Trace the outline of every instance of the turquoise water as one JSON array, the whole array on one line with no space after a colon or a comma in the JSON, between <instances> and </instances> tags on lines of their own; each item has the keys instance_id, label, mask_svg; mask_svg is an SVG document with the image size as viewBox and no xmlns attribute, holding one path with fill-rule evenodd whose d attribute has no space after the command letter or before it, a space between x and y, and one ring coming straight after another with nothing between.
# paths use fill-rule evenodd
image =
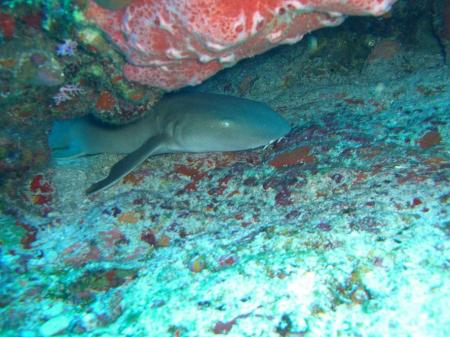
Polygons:
<instances>
[{"instance_id":1,"label":"turquoise water","mask_svg":"<svg viewBox=\"0 0 450 337\"><path fill-rule=\"evenodd\" d=\"M224 94L264 102L289 121L293 130L279 141L254 150L237 152L160 154L149 159L111 188L87 197L84 189L105 176L122 155L104 154L61 160L51 159L46 138L54 119L78 117L89 112L105 122L121 123L138 120L161 92L121 79L120 66L124 61L106 40L95 40L100 51L93 51L77 32L82 31L91 38L99 37L79 23L78 12L70 2L38 2L15 2L14 12L0 6L0 103L1 113L0 154L1 201L0 208L0 336L236 336L446 336L450 330L449 303L449 117L450 88L443 1L397 1L391 14L378 18L365 17L349 18L341 26L314 31L297 44L279 47L259 56L242 61L189 90ZM72 55L56 53L61 48L70 53L70 41L77 41Z\"/></svg>"}]
</instances>

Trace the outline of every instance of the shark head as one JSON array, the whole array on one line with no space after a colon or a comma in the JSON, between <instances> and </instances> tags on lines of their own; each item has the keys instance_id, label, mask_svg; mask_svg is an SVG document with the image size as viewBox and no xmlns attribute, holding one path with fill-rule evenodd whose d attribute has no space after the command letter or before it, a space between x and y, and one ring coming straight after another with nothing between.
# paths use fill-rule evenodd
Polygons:
<instances>
[{"instance_id":1,"label":"shark head","mask_svg":"<svg viewBox=\"0 0 450 337\"><path fill-rule=\"evenodd\" d=\"M290 126L286 120L267 105L263 103L240 98L222 95L197 93L183 96L178 95L175 100L167 100L168 104L182 102L182 107L165 107L173 111L177 111L176 122L172 124L172 128L165 131L170 134L172 139L177 139L181 151L198 152L227 151L235 151L251 149L264 146L286 135L290 130ZM170 118L175 119L173 113ZM170 123L165 124L170 127Z\"/></svg>"}]
</instances>

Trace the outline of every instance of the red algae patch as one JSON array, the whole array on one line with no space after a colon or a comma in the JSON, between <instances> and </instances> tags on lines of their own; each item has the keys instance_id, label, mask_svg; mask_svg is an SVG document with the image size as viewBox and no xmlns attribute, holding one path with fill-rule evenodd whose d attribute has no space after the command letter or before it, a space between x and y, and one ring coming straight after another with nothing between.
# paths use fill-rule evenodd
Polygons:
<instances>
[{"instance_id":1,"label":"red algae patch","mask_svg":"<svg viewBox=\"0 0 450 337\"><path fill-rule=\"evenodd\" d=\"M129 211L131 212L127 212L120 215L118 219L120 223L135 224L139 221L140 215L133 211Z\"/></svg>"},{"instance_id":2,"label":"red algae patch","mask_svg":"<svg viewBox=\"0 0 450 337\"><path fill-rule=\"evenodd\" d=\"M315 161L315 157L309 154L310 150L310 146L303 146L291 151L282 153L270 161L268 165L278 168L286 166L292 166L301 163L312 163Z\"/></svg>"},{"instance_id":3,"label":"red algae patch","mask_svg":"<svg viewBox=\"0 0 450 337\"><path fill-rule=\"evenodd\" d=\"M428 131L428 132L424 134L420 140L418 142L419 146L423 149L427 149L431 147L440 143L441 141L441 137L439 132L437 131Z\"/></svg>"},{"instance_id":4,"label":"red algae patch","mask_svg":"<svg viewBox=\"0 0 450 337\"><path fill-rule=\"evenodd\" d=\"M109 92L107 91L102 91L99 96L96 102L96 108L99 110L112 110L114 107L116 103L114 96Z\"/></svg>"}]
</instances>

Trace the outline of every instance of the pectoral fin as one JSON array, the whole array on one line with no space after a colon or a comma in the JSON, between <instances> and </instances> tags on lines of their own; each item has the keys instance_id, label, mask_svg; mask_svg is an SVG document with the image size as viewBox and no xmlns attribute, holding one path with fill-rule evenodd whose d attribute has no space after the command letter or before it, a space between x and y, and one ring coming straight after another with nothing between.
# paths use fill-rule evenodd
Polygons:
<instances>
[{"instance_id":1,"label":"pectoral fin","mask_svg":"<svg viewBox=\"0 0 450 337\"><path fill-rule=\"evenodd\" d=\"M87 195L107 188L129 173L143 162L150 156L156 154L163 153L164 143L164 136L154 136L149 139L135 151L129 154L112 166L110 171L107 177L91 185L86 191Z\"/></svg>"}]
</instances>

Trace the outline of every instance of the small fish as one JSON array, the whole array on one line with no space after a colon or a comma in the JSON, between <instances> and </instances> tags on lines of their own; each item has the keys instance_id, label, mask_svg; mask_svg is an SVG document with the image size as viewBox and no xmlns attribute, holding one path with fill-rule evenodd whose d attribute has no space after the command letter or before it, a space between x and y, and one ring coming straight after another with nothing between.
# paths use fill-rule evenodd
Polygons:
<instances>
[{"instance_id":1,"label":"small fish","mask_svg":"<svg viewBox=\"0 0 450 337\"><path fill-rule=\"evenodd\" d=\"M88 117L55 122L49 136L49 142L53 158L64 158L103 153L122 153L128 155L113 165L107 177L91 185L85 192L89 194L102 190L111 186L138 166L150 156L166 153L187 152L199 153L204 152L238 151L252 149L267 145L286 135L291 129L287 121L266 104L236 97L216 94L194 93L168 94L158 102L147 116L136 122L122 126L112 126L103 124Z\"/></svg>"}]
</instances>

